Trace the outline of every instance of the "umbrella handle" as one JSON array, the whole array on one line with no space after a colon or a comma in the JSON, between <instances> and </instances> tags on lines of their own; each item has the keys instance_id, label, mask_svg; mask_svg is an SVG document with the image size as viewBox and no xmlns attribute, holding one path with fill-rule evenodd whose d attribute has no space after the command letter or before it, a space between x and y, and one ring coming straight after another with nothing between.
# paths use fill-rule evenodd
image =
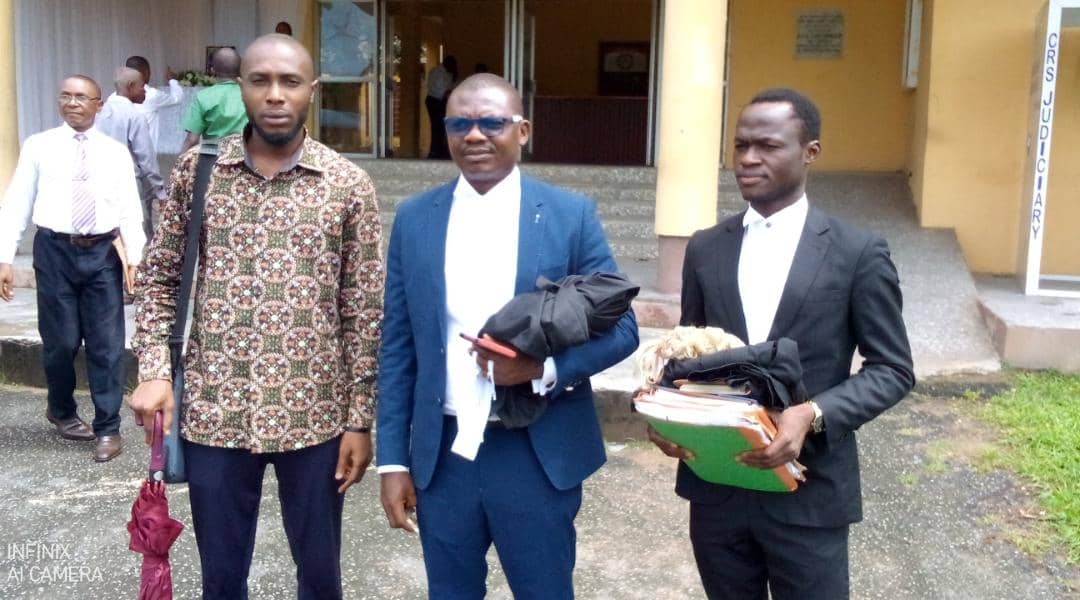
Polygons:
<instances>
[{"instance_id":1,"label":"umbrella handle","mask_svg":"<svg viewBox=\"0 0 1080 600\"><path fill-rule=\"evenodd\" d=\"M155 413L152 436L149 469L149 478L153 481L162 481L164 478L164 472L166 460L163 444L163 413L159 411Z\"/></svg>"}]
</instances>

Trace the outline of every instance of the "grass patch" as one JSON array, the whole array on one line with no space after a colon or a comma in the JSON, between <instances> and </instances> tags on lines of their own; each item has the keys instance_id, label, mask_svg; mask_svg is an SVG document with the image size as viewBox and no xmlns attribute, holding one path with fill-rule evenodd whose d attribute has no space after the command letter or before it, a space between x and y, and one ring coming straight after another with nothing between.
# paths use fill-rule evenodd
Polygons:
<instances>
[{"instance_id":1,"label":"grass patch","mask_svg":"<svg viewBox=\"0 0 1080 600\"><path fill-rule=\"evenodd\" d=\"M1005 454L1000 448L994 447L985 447L973 457L972 462L973 467L979 474L986 474L998 469L1007 468L1005 458Z\"/></svg>"},{"instance_id":2,"label":"grass patch","mask_svg":"<svg viewBox=\"0 0 1080 600\"><path fill-rule=\"evenodd\" d=\"M1049 551L1055 540L1055 532L1050 524L1041 522L1025 523L1023 527L1012 527L1005 533L1005 538L1029 556L1040 556Z\"/></svg>"},{"instance_id":3,"label":"grass patch","mask_svg":"<svg viewBox=\"0 0 1080 600\"><path fill-rule=\"evenodd\" d=\"M947 460L951 454L951 443L946 440L936 440L929 442L926 449L927 459L926 470L931 473L941 473L945 471L947 467Z\"/></svg>"},{"instance_id":4,"label":"grass patch","mask_svg":"<svg viewBox=\"0 0 1080 600\"><path fill-rule=\"evenodd\" d=\"M1080 376L1049 372L1015 374L1015 388L992 398L979 411L980 416L1001 429L1003 449L997 452L985 452L980 461L985 466L1002 465L1034 482L1039 490L1038 501L1057 537L1064 545L1071 561L1080 565ZM1036 552L1045 546L1042 540L1034 543L1028 538L1020 547Z\"/></svg>"}]
</instances>

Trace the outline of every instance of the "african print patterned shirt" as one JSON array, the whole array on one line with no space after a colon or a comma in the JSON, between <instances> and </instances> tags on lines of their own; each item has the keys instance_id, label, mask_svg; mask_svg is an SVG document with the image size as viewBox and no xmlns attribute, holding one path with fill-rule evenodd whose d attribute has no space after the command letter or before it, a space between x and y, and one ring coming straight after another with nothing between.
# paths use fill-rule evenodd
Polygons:
<instances>
[{"instance_id":1,"label":"african print patterned shirt","mask_svg":"<svg viewBox=\"0 0 1080 600\"><path fill-rule=\"evenodd\" d=\"M305 139L297 164L267 180L246 167L243 138L236 134L222 140L207 190L191 332L185 353L185 388L181 436L193 442L217 447L246 448L257 453L288 451L316 445L340 435L345 427L368 427L372 424L378 348L382 321L383 266L381 256L381 226L374 187L366 172L317 141ZM138 275L136 331L131 344L139 360L139 380L170 379L168 337L174 321L198 151L194 149L179 157L162 211L162 223Z\"/></svg>"}]
</instances>

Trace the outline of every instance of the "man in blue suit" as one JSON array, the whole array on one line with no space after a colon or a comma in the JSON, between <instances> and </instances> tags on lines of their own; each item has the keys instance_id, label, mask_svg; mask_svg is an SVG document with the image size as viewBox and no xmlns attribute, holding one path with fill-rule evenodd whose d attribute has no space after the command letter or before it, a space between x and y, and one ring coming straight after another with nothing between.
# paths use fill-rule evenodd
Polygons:
<instances>
[{"instance_id":1,"label":"man in blue suit","mask_svg":"<svg viewBox=\"0 0 1080 600\"><path fill-rule=\"evenodd\" d=\"M484 351L461 339L459 333L475 335L489 316L517 294L533 291L539 274L553 280L569 275L618 270L590 200L520 174L517 165L521 146L528 141L532 124L523 118L520 95L505 79L484 72L464 80L450 95L445 122L452 157L462 176L408 200L398 209L389 244L382 343L378 384L377 451L383 506L391 527L420 532L431 599L482 598L486 591L486 553L493 542L515 598L549 600L573 597L572 575L575 559L574 520L581 503L581 483L605 461L603 442L588 377L626 358L638 346L637 325L630 311L608 333L539 361L520 353L514 360ZM473 461L450 450L458 431L456 415L483 403L489 366L496 385L532 384L534 391L549 398L547 410L527 428L509 429L491 417ZM415 508L418 524L409 516Z\"/></svg>"}]
</instances>

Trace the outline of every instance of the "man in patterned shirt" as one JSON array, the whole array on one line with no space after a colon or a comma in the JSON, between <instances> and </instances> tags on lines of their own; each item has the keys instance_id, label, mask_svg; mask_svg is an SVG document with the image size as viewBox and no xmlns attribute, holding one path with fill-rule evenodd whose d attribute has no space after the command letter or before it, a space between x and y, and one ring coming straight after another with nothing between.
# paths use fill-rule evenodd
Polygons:
<instances>
[{"instance_id":1,"label":"man in patterned shirt","mask_svg":"<svg viewBox=\"0 0 1080 600\"><path fill-rule=\"evenodd\" d=\"M366 173L327 147L307 137L303 124L317 84L310 54L294 39L273 33L255 40L245 53L240 83L250 122L242 134L223 138L208 185L193 322L185 357L186 385L181 428L195 532L201 560L204 598L246 598L263 474L267 464L275 465L285 529L296 566L299 598L341 598L340 549L343 493L364 474L372 456L370 431L382 313L383 266L380 254L380 221L373 184ZM139 359L140 383L130 402L148 428L159 409L168 421L173 403L167 338L174 321L188 213L198 154L192 150L180 156L162 212L163 222L138 277L137 330L132 345Z\"/></svg>"}]
</instances>

